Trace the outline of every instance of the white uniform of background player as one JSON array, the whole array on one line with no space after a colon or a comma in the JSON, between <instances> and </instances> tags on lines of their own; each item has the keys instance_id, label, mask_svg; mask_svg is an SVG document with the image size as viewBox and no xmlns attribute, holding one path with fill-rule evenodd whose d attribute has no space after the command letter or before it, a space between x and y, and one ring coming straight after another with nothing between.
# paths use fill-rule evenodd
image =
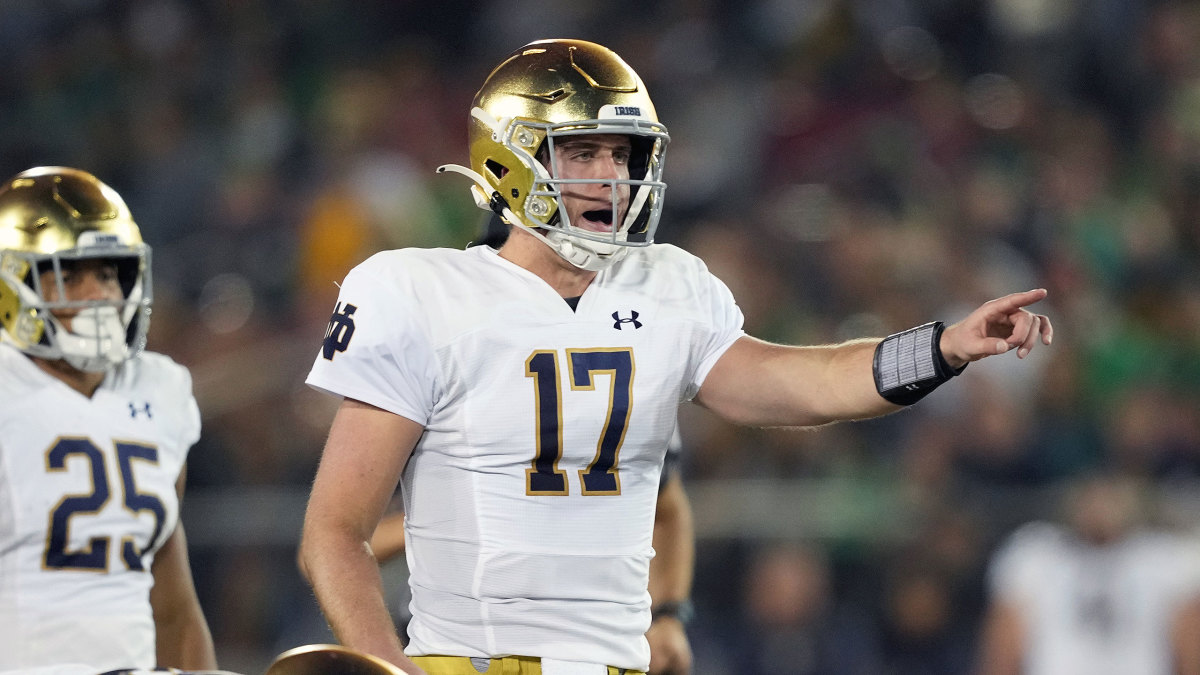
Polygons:
<instances>
[{"instance_id":1,"label":"white uniform of background player","mask_svg":"<svg viewBox=\"0 0 1200 675\"><path fill-rule=\"evenodd\" d=\"M151 302L149 250L120 195L88 173L65 167L41 167L20 173L0 187L0 409L0 670L43 675L92 674L110 670L166 666L196 670L216 668L211 636L195 595L179 511L185 460L201 429L188 371L164 355L143 352Z\"/></svg>"},{"instance_id":2,"label":"white uniform of background player","mask_svg":"<svg viewBox=\"0 0 1200 675\"><path fill-rule=\"evenodd\" d=\"M1195 653L1200 635L1185 636L1184 618L1193 614L1200 599L1200 542L1178 533L1135 526L1130 489L1119 482L1097 479L1089 482L1075 502L1072 525L1043 522L1030 523L1017 530L994 556L989 573L992 598L990 630L983 654L984 673L1020 672L1029 675L1165 675L1198 672Z\"/></svg>"},{"instance_id":3,"label":"white uniform of background player","mask_svg":"<svg viewBox=\"0 0 1200 675\"><path fill-rule=\"evenodd\" d=\"M52 662L78 662L104 670L156 664L155 629L148 597L153 578L148 572L155 551L176 526L179 510L175 485L189 449L199 437L200 419L187 371L163 355L144 353L115 370L90 400L75 393L9 345L0 345L0 460L0 626L0 669L25 667Z\"/></svg>"},{"instance_id":4,"label":"white uniform of background player","mask_svg":"<svg viewBox=\"0 0 1200 675\"><path fill-rule=\"evenodd\" d=\"M536 653L559 659L644 667L649 658L645 640L650 599L647 590L653 515L664 452L674 431L676 407L695 393L712 363L741 335L742 316L728 291L696 257L668 244L638 249L597 276L574 310L534 275L481 246L465 250L403 250L377 254L354 270L342 286L335 323L307 381L316 387L383 408L423 424L426 430L407 464L402 481L414 619L409 626L408 654L490 655Z\"/></svg>"}]
</instances>

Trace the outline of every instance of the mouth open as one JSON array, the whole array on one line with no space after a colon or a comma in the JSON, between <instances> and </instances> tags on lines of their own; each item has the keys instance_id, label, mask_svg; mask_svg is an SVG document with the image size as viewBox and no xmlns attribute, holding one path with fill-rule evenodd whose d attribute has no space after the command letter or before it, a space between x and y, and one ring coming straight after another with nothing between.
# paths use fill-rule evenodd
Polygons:
<instances>
[{"instance_id":1,"label":"mouth open","mask_svg":"<svg viewBox=\"0 0 1200 675\"><path fill-rule=\"evenodd\" d=\"M613 213L611 209L598 209L586 211L581 214L583 218L588 224L592 225L591 229L597 229L601 228L606 229L611 228L613 220Z\"/></svg>"}]
</instances>

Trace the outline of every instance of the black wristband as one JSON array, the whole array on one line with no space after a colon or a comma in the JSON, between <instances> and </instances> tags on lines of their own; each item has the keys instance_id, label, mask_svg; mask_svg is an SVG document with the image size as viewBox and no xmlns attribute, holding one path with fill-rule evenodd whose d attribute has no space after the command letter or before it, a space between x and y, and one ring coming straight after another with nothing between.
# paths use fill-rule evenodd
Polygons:
<instances>
[{"instance_id":1,"label":"black wristband","mask_svg":"<svg viewBox=\"0 0 1200 675\"><path fill-rule=\"evenodd\" d=\"M664 617L673 617L685 625L691 621L694 615L694 607L690 600L686 599L681 601L677 601L665 602L652 608L652 622Z\"/></svg>"},{"instance_id":2,"label":"black wristband","mask_svg":"<svg viewBox=\"0 0 1200 675\"><path fill-rule=\"evenodd\" d=\"M961 373L966 366L956 369L947 363L940 349L940 338L946 326L941 322L931 322L887 337L878 344L875 351L873 365L873 375L878 393L887 400L898 405L906 406L915 403L942 384Z\"/></svg>"}]
</instances>

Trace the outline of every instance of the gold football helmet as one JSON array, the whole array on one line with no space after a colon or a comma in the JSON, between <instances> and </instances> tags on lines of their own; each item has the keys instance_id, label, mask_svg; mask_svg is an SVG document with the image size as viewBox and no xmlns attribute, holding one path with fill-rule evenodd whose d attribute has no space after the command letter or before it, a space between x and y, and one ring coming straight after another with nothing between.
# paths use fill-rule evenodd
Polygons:
<instances>
[{"instance_id":1,"label":"gold football helmet","mask_svg":"<svg viewBox=\"0 0 1200 675\"><path fill-rule=\"evenodd\" d=\"M63 167L38 167L21 173L0 186L0 327L0 340L32 356L52 360L63 359L81 371L102 372L139 353L144 347L152 301L149 265L150 251L122 198L114 190L85 171ZM115 263L124 300L118 303L92 300L67 301L62 271L82 259L101 259ZM42 275L54 272L45 278L55 286L57 301L48 301ZM70 331L52 312L73 312Z\"/></svg>"},{"instance_id":2,"label":"gold football helmet","mask_svg":"<svg viewBox=\"0 0 1200 675\"><path fill-rule=\"evenodd\" d=\"M404 675L404 671L380 658L339 645L325 644L313 644L294 648L279 655L268 668L264 675Z\"/></svg>"},{"instance_id":3,"label":"gold football helmet","mask_svg":"<svg viewBox=\"0 0 1200 675\"><path fill-rule=\"evenodd\" d=\"M575 266L593 270L603 269L623 256L630 246L646 246L652 242L662 208L665 183L661 180L665 153L669 137L638 74L615 53L599 44L578 40L554 39L533 42L515 51L492 71L475 97L469 123L470 168L447 164L437 170L463 173L476 181L471 190L478 206L498 212L508 223L528 229ZM555 174L555 139L582 134L627 134L632 144L628 179L598 181L579 179L565 180ZM628 184L629 204L622 218L618 210L618 190L612 189L613 226L610 232L597 232L572 225L563 206L559 187L568 183Z\"/></svg>"}]
</instances>

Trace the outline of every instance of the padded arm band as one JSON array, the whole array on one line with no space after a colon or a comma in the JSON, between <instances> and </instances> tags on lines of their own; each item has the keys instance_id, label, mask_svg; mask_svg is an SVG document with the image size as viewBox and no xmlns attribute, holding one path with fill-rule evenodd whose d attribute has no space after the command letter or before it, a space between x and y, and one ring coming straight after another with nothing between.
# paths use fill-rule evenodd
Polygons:
<instances>
[{"instance_id":1,"label":"padded arm band","mask_svg":"<svg viewBox=\"0 0 1200 675\"><path fill-rule=\"evenodd\" d=\"M877 346L874 354L873 369L874 379L878 393L887 400L898 405L906 406L915 403L939 386L961 373L965 366L956 370L946 362L940 348L940 338L946 326L941 322L932 322L885 337Z\"/></svg>"}]
</instances>

